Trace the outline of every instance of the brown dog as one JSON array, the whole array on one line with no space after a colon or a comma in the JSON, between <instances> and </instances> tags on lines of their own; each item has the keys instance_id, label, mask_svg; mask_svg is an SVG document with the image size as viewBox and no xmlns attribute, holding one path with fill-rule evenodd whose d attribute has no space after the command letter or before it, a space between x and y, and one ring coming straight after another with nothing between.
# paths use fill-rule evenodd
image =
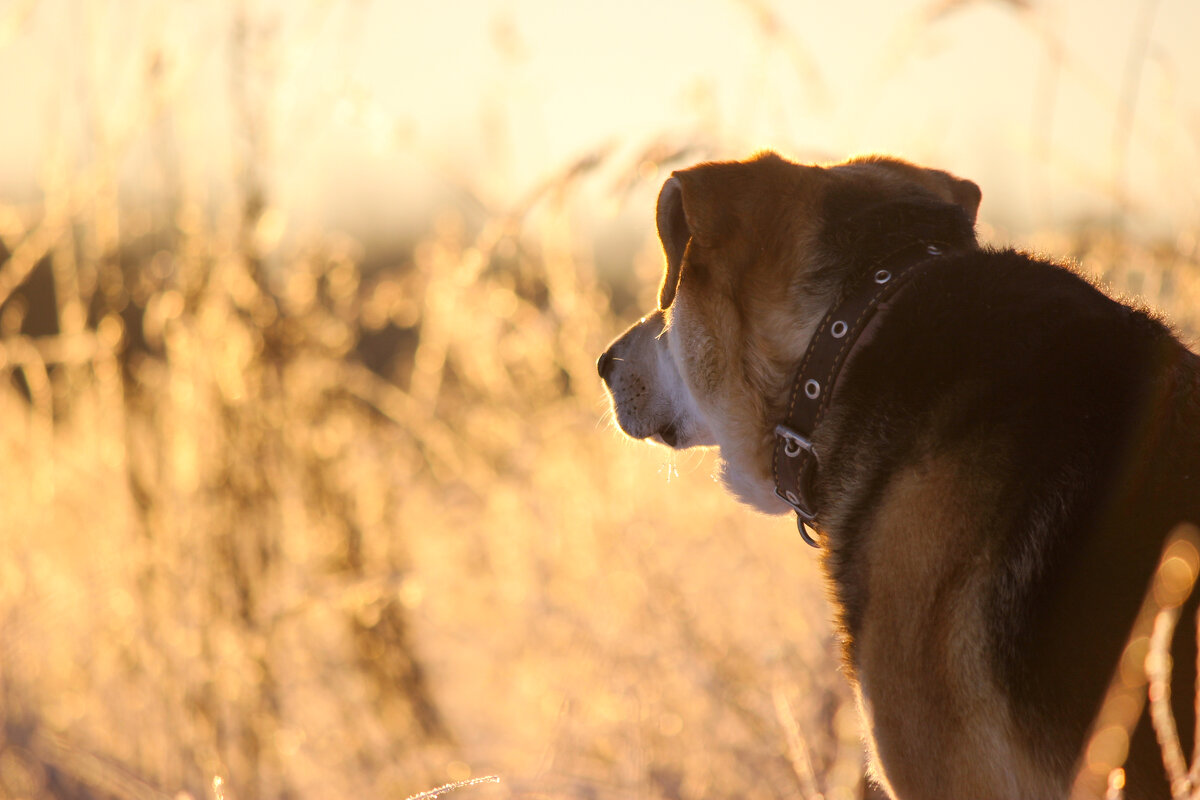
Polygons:
<instances>
[{"instance_id":1,"label":"brown dog","mask_svg":"<svg viewBox=\"0 0 1200 800\"><path fill-rule=\"evenodd\" d=\"M675 447L716 446L724 482L741 500L767 513L794 510L820 533L824 569L831 583L848 671L861 700L875 777L898 798L1049 798L1067 795L1079 756L1169 531L1179 522L1200 523L1200 360L1152 316L1114 301L1067 268L1018 252L980 249L973 233L980 192L972 182L889 158L858 159L831 167L797 165L769 153L745 162L704 164L673 174L659 194L657 223L667 261L659 307L616 340L598 361L623 431ZM1128 796L1166 796L1167 788L1153 733L1143 719L1128 748ZM1196 635L1187 621L1176 641L1174 706L1187 753L1190 749Z\"/></svg>"}]
</instances>

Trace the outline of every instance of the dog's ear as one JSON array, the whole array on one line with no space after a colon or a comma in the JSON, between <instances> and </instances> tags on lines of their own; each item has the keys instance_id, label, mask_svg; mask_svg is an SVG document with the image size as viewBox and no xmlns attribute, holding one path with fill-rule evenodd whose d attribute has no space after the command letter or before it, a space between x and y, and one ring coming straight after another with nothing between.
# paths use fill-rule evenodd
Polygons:
<instances>
[{"instance_id":1,"label":"dog's ear","mask_svg":"<svg viewBox=\"0 0 1200 800\"><path fill-rule=\"evenodd\" d=\"M946 176L948 189L954 203L963 209L974 226L982 196L980 187L972 181L965 179L960 179L946 173L942 173Z\"/></svg>"},{"instance_id":2,"label":"dog's ear","mask_svg":"<svg viewBox=\"0 0 1200 800\"><path fill-rule=\"evenodd\" d=\"M697 242L707 247L716 246L725 241L739 228L738 217L746 213L746 198L755 195L754 189L763 181L763 168L776 167L784 162L772 154L765 154L750 162L727 162L703 163L673 173L663 186L659 196L657 208L657 226L667 260L667 268L659 297L660 308L667 309L674 299L679 284L684 257L690 242Z\"/></svg>"},{"instance_id":3,"label":"dog's ear","mask_svg":"<svg viewBox=\"0 0 1200 800\"><path fill-rule=\"evenodd\" d=\"M721 248L732 242L756 240L751 229L769 216L770 209L794 202L798 167L773 153L763 152L746 162L706 162L673 173L661 189L657 209L657 226L667 260L667 268L659 299L661 309L667 309L675 298L681 278L682 266L690 244L711 250Z\"/></svg>"},{"instance_id":4,"label":"dog's ear","mask_svg":"<svg viewBox=\"0 0 1200 800\"><path fill-rule=\"evenodd\" d=\"M969 223L974 227L981 200L981 189L973 181L962 179L943 170L923 167L895 158L879 156L864 156L852 160L847 164L852 167L866 166L867 168L890 172L903 180L913 182L931 192L943 201L956 205L964 212Z\"/></svg>"},{"instance_id":5,"label":"dog's ear","mask_svg":"<svg viewBox=\"0 0 1200 800\"><path fill-rule=\"evenodd\" d=\"M691 234L683 203L683 187L678 177L673 175L664 184L658 197L656 217L658 232L661 240L667 263L662 285L659 292L659 307L664 310L670 307L674 299L679 282L683 259Z\"/></svg>"},{"instance_id":6,"label":"dog's ear","mask_svg":"<svg viewBox=\"0 0 1200 800\"><path fill-rule=\"evenodd\" d=\"M977 214L981 200L981 191L979 186L972 181L959 178L942 170L918 167L902 162L899 167L910 171L909 176L944 200L953 203L963 210L972 226L976 224Z\"/></svg>"}]
</instances>

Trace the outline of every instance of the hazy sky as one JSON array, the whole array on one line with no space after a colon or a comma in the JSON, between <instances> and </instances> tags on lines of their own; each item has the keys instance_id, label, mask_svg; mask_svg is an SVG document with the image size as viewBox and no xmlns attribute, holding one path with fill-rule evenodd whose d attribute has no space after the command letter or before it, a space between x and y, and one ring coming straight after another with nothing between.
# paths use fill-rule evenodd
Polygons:
<instances>
[{"instance_id":1,"label":"hazy sky","mask_svg":"<svg viewBox=\"0 0 1200 800\"><path fill-rule=\"evenodd\" d=\"M467 187L491 206L504 207L579 156L608 145L610 176L635 168L637 152L654 142L701 143L716 156L739 157L769 146L800 158L838 158L867 151L893 152L976 179L985 190L982 217L1011 229L1043 228L1113 211L1115 187L1127 181L1135 224L1167 232L1198 227L1200 213L1200 4L1192 0L1054 0L1027 10L1012 2L758 2L754 0L611 0L601 3L524 0L246 2L248 32L238 50L234 4L202 0L9 0L0 6L0 101L17 122L0 128L0 201L29 195L49 152L66 152L75 168L94 148L84 142L117 141L124 184L152 196L178 172L220 194L238 154L247 152L244 119L250 118L259 137L254 156L288 225L333 225L359 230L403 224L455 201L455 186ZM645 203L663 176L648 174L633 199Z\"/></svg>"}]
</instances>

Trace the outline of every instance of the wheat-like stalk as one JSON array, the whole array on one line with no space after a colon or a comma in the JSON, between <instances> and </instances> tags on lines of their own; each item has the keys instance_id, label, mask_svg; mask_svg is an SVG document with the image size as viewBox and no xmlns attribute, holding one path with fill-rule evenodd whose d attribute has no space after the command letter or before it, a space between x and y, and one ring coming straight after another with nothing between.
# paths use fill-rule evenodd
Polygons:
<instances>
[{"instance_id":1,"label":"wheat-like stalk","mask_svg":"<svg viewBox=\"0 0 1200 800\"><path fill-rule=\"evenodd\" d=\"M1177 727L1170 707L1171 643L1182 605L1190 597L1200 572L1200 529L1185 524L1179 526L1169 535L1123 653L1082 754L1071 796L1076 800L1123 797L1124 781L1123 765L1138 721L1149 699L1150 712L1175 800L1194 799L1195 789L1179 742Z\"/></svg>"},{"instance_id":2,"label":"wheat-like stalk","mask_svg":"<svg viewBox=\"0 0 1200 800\"><path fill-rule=\"evenodd\" d=\"M406 800L431 800L449 792L485 784L497 784L501 782L499 776L492 775L449 783L439 787L409 796Z\"/></svg>"}]
</instances>

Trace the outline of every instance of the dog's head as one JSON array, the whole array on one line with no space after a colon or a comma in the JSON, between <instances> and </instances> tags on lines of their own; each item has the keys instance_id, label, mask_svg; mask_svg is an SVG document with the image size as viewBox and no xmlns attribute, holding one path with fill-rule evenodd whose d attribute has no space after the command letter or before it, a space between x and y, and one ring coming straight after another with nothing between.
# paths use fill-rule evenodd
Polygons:
<instances>
[{"instance_id":1,"label":"dog's head","mask_svg":"<svg viewBox=\"0 0 1200 800\"><path fill-rule=\"evenodd\" d=\"M667 261L657 308L616 339L599 359L598 367L612 397L618 423L627 435L676 447L715 446L720 450L723 483L740 499L765 512L787 511L789 507L776 497L770 468L774 426L782 419L793 373L818 323L867 254L910 224L949 214L970 237L981 194L975 183L894 159L870 157L828 167L793 164L771 153L742 162L707 163L674 173L664 184L657 203L657 226Z\"/></svg>"}]
</instances>

